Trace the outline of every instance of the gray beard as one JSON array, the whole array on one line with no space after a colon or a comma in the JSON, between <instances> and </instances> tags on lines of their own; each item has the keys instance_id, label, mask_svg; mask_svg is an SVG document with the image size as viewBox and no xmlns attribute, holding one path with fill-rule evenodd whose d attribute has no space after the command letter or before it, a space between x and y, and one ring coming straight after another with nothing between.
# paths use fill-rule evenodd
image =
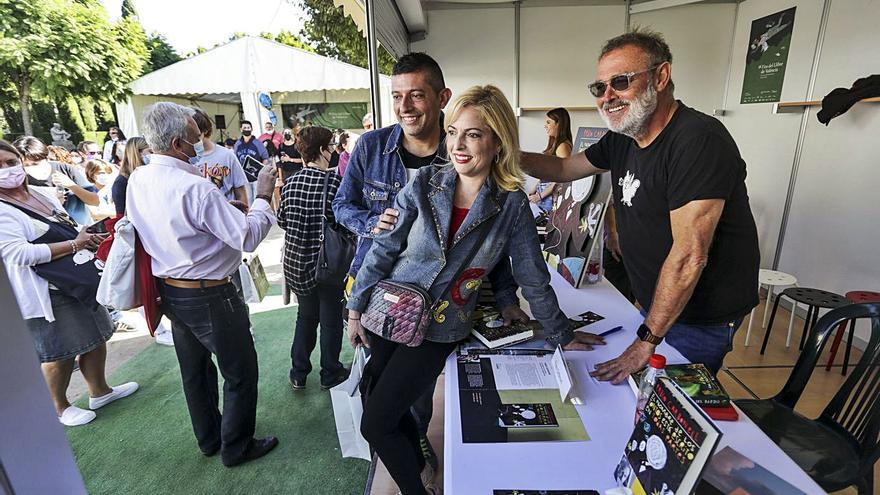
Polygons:
<instances>
[{"instance_id":1,"label":"gray beard","mask_svg":"<svg viewBox=\"0 0 880 495\"><path fill-rule=\"evenodd\" d=\"M611 121L604 108L600 109L600 115L606 125L611 131L622 134L634 139L638 139L644 135L651 116L657 108L658 102L658 93L651 83L646 90L632 100L620 100L623 101L628 101L630 107L626 115L620 123L615 125Z\"/></svg>"}]
</instances>

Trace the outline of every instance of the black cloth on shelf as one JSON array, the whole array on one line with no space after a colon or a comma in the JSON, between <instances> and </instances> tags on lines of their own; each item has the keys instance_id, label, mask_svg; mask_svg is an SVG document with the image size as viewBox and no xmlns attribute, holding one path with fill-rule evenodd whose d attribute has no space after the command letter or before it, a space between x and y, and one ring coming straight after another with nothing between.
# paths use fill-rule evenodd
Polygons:
<instances>
[{"instance_id":1,"label":"black cloth on shelf","mask_svg":"<svg viewBox=\"0 0 880 495\"><path fill-rule=\"evenodd\" d=\"M817 118L819 122L828 125L830 120L846 112L856 103L861 100L874 97L880 97L880 74L877 74L856 80L850 89L840 88L836 88L823 98L822 103L822 108L817 114Z\"/></svg>"}]
</instances>

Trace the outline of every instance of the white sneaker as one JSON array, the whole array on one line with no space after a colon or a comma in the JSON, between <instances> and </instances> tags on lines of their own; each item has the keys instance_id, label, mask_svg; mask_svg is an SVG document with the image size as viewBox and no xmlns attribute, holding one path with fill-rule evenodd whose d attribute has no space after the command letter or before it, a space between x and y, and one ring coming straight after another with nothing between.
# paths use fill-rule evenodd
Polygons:
<instances>
[{"instance_id":1,"label":"white sneaker","mask_svg":"<svg viewBox=\"0 0 880 495\"><path fill-rule=\"evenodd\" d=\"M168 346L174 346L173 336L172 332L168 330L161 329L155 333L155 339L157 344Z\"/></svg>"},{"instance_id":2,"label":"white sneaker","mask_svg":"<svg viewBox=\"0 0 880 495\"><path fill-rule=\"evenodd\" d=\"M135 382L128 382L117 387L113 387L111 392L103 396L89 399L89 408L93 410L100 408L116 400L129 396L139 389L139 385Z\"/></svg>"},{"instance_id":3,"label":"white sneaker","mask_svg":"<svg viewBox=\"0 0 880 495\"><path fill-rule=\"evenodd\" d=\"M63 411L61 416L58 418L60 423L66 426L78 426L87 424L96 418L96 414L92 411L79 408L75 406L70 406Z\"/></svg>"}]
</instances>

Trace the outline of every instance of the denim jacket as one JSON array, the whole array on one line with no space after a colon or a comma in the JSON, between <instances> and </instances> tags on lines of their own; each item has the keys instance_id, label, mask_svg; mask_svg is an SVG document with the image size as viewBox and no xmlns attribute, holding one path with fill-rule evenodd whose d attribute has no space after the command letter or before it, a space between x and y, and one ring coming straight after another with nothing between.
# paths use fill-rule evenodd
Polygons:
<instances>
[{"instance_id":1,"label":"denim jacket","mask_svg":"<svg viewBox=\"0 0 880 495\"><path fill-rule=\"evenodd\" d=\"M379 217L387 208L394 207L396 196L407 183L407 173L399 150L403 132L399 124L367 132L358 141L352 153L341 184L332 203L335 220L359 236L358 247L348 274L356 275L377 234L373 233ZM518 305L517 288L508 263L502 263L489 275L498 308ZM444 133L439 144L436 158L428 168L435 170L447 163Z\"/></svg>"},{"instance_id":2,"label":"denim jacket","mask_svg":"<svg viewBox=\"0 0 880 495\"><path fill-rule=\"evenodd\" d=\"M457 174L451 165L442 168L426 167L419 170L414 180L399 193L393 206L400 211L396 228L374 236L373 247L368 253L354 283L347 308L362 312L366 309L373 289L378 282L385 279L419 285L428 292L434 301L440 301L426 336L427 340L437 342L455 342L468 336L472 327L471 315L483 277L497 264L512 256L512 274L529 303L535 318L544 326L548 341L565 345L573 338L567 319L559 308L555 294L549 284L550 276L543 258L535 225L526 195L523 191L505 192L487 178L463 223L454 237L452 246L447 246ZM480 246L472 260L464 259L478 241ZM467 265L455 282L450 285L450 281L466 261ZM486 223L491 220L491 228L486 233Z\"/></svg>"}]
</instances>

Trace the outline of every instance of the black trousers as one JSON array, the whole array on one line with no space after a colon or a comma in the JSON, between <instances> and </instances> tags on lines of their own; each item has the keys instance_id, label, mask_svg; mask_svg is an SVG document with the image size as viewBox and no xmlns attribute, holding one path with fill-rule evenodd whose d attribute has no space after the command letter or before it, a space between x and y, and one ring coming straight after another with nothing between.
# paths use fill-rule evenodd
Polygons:
<instances>
[{"instance_id":1,"label":"black trousers","mask_svg":"<svg viewBox=\"0 0 880 495\"><path fill-rule=\"evenodd\" d=\"M243 457L255 430L258 374L257 357L251 335L247 307L232 284L203 289L183 289L161 284L163 307L172 321L172 331L183 383L184 392L198 446L205 453L215 452L219 446L224 461L234 461ZM219 398L217 369L212 360L212 354L216 356L224 382L223 415L218 409Z\"/></svg>"},{"instance_id":2,"label":"black trousers","mask_svg":"<svg viewBox=\"0 0 880 495\"><path fill-rule=\"evenodd\" d=\"M419 427L410 409L425 392L431 383L435 382L443 368L447 357L455 348L458 343L440 343L425 341L418 347L409 347L388 341L374 334L370 334L371 357L364 372L369 388L362 418L361 430L364 437L376 451L404 495L418 495L426 493L419 477L425 463L419 443Z\"/></svg>"},{"instance_id":3,"label":"black trousers","mask_svg":"<svg viewBox=\"0 0 880 495\"><path fill-rule=\"evenodd\" d=\"M312 369L310 357L318 339L318 326L320 323L320 360L321 368L320 375L322 385L331 384L343 370L343 366L339 359L342 344L343 324L344 292L342 287L319 286L309 295L297 295L298 309L294 337L291 348L291 356L292 366L290 372L290 379L304 380Z\"/></svg>"}]
</instances>

